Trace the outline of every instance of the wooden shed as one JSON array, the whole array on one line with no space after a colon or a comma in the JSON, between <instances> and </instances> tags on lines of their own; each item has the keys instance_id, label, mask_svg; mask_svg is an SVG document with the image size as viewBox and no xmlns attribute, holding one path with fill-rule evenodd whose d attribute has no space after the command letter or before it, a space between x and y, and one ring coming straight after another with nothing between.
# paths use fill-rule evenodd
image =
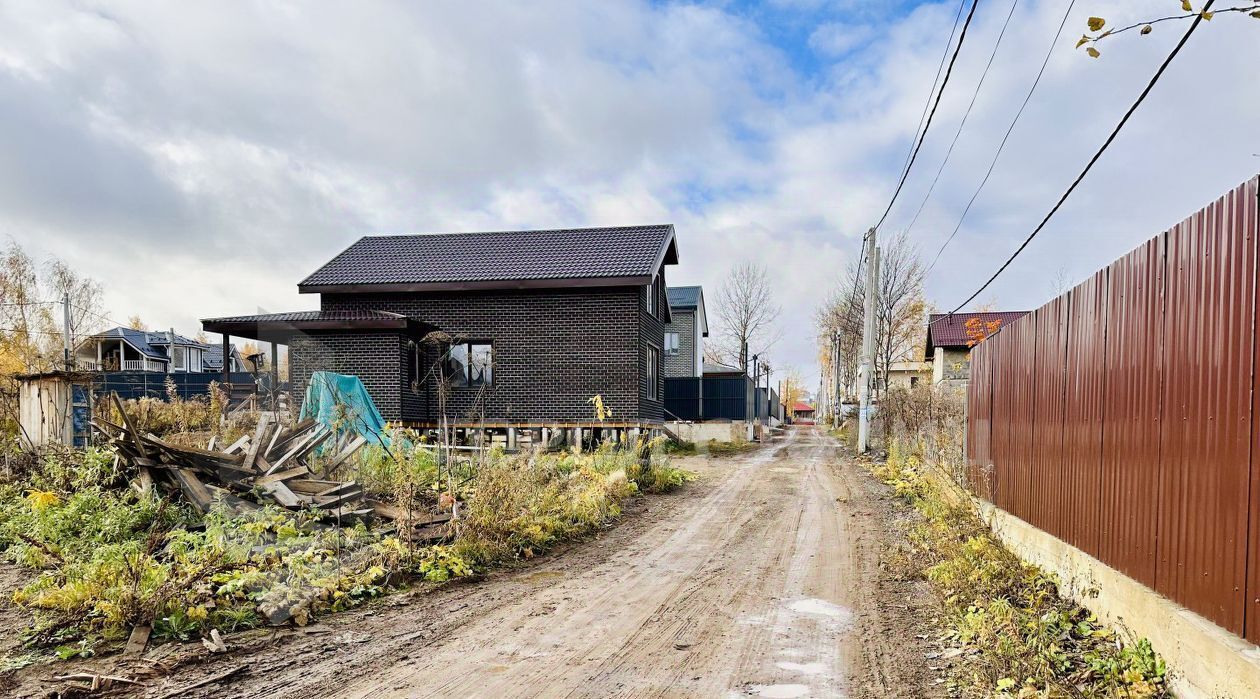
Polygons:
<instances>
[{"instance_id":1,"label":"wooden shed","mask_svg":"<svg viewBox=\"0 0 1260 699\"><path fill-rule=\"evenodd\" d=\"M53 444L86 446L90 437L91 401L91 375L84 373L56 371L18 376L19 418L22 440L25 446L32 448Z\"/></svg>"}]
</instances>

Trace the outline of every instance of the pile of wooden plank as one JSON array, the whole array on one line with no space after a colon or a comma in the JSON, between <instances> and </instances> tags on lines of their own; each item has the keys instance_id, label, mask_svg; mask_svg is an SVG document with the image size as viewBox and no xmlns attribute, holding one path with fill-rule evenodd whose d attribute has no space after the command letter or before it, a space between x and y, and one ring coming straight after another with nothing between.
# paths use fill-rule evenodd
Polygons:
<instances>
[{"instance_id":1,"label":"pile of wooden plank","mask_svg":"<svg viewBox=\"0 0 1260 699\"><path fill-rule=\"evenodd\" d=\"M95 427L108 437L120 456L139 470L139 488L147 488L160 479L179 489L187 501L204 514L217 504L239 512L260 507L255 502L239 497L237 493L272 499L277 504L288 509L318 511L325 519L338 520L375 517L394 521L407 532L399 532L417 541L445 538L450 516L411 511L366 498L362 487L354 480L340 480L333 477L367 441L363 436L336 438L333 431L310 418L287 428L268 413L261 413L253 436L246 435L223 450L194 448L175 445L152 434L138 431L116 394L112 397L124 424L118 426L102 418L94 421ZM325 455L318 463L318 474L313 468L315 451L326 444Z\"/></svg>"}]
</instances>

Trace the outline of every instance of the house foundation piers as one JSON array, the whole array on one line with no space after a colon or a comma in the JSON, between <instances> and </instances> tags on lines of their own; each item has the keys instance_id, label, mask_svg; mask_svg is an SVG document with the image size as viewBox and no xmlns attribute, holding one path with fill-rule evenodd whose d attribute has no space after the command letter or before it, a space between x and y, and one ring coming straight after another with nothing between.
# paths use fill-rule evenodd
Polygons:
<instances>
[{"instance_id":1,"label":"house foundation piers","mask_svg":"<svg viewBox=\"0 0 1260 699\"><path fill-rule=\"evenodd\" d=\"M453 423L447 427L453 446L475 448L499 448L507 452L552 451L571 449L581 452L593 451L604 444L612 444L616 448L630 448L637 444L644 445L665 436L661 423L548 422L544 423ZM441 426L431 423L412 423L402 422L401 426L415 431L425 438L437 443L441 438Z\"/></svg>"}]
</instances>

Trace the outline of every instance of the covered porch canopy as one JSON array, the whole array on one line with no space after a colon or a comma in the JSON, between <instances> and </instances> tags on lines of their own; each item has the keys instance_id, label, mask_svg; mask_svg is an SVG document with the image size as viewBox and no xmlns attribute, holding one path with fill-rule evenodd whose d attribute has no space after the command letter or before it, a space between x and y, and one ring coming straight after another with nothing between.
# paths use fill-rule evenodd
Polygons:
<instances>
[{"instance_id":1,"label":"covered porch canopy","mask_svg":"<svg viewBox=\"0 0 1260 699\"><path fill-rule=\"evenodd\" d=\"M291 345L293 337L328 331L384 330L420 336L436 330L434 326L414 320L402 314L374 310L344 311L315 310L294 312L202 319L203 330L221 334L225 356L227 356L231 336L267 342L271 345L271 361L273 386L277 380L277 344ZM230 383L226 361L223 376L224 385Z\"/></svg>"}]
</instances>

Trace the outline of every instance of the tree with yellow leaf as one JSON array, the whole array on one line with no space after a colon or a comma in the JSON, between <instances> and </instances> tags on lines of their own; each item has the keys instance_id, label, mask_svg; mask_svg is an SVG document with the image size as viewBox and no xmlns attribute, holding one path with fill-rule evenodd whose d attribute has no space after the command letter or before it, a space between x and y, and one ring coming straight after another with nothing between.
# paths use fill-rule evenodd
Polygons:
<instances>
[{"instance_id":1,"label":"tree with yellow leaf","mask_svg":"<svg viewBox=\"0 0 1260 699\"><path fill-rule=\"evenodd\" d=\"M788 370L787 375L782 382L780 400L785 409L785 414L790 415L795 404L801 400L804 395L804 385L799 373L796 369L793 368Z\"/></svg>"},{"instance_id":2,"label":"tree with yellow leaf","mask_svg":"<svg viewBox=\"0 0 1260 699\"><path fill-rule=\"evenodd\" d=\"M1106 29L1107 22L1103 17L1092 16L1087 19L1088 33L1082 35L1075 46L1079 49L1083 46L1090 57L1097 58L1101 55L1100 51L1096 48L1096 44L1104 39L1123 33L1136 31L1141 35L1148 35L1154 32L1155 25L1169 22L1191 20L1211 21L1216 15L1231 14L1246 14L1252 18L1260 19L1260 0L1253 0L1248 4L1215 10L1211 10L1214 0L1197 9L1190 0L1180 0L1182 13L1138 22L1114 29Z\"/></svg>"}]
</instances>

